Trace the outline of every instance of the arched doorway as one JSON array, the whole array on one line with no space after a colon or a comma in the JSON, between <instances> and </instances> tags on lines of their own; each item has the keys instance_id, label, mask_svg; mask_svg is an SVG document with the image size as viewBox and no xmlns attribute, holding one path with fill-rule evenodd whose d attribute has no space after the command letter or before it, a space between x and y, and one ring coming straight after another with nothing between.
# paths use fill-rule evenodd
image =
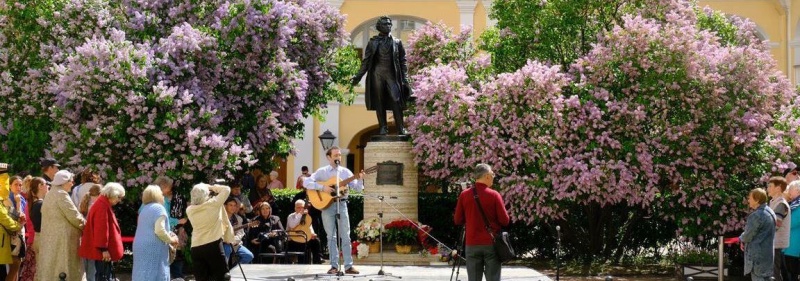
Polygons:
<instances>
[{"instance_id":1,"label":"arched doorway","mask_svg":"<svg viewBox=\"0 0 800 281\"><path fill-rule=\"evenodd\" d=\"M347 147L350 152L347 157L347 166L354 171L360 171L365 168L363 164L364 162L364 149L372 137L378 133L378 124L372 125L363 129L353 136ZM394 123L392 121L387 125L391 128L390 133L395 133L394 128Z\"/></svg>"}]
</instances>

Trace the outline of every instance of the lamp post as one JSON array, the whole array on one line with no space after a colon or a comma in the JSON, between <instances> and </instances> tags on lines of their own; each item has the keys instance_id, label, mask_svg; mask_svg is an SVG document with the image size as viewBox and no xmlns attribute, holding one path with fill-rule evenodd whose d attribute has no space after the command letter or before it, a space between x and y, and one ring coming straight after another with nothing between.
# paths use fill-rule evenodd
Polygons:
<instances>
[{"instance_id":1,"label":"lamp post","mask_svg":"<svg viewBox=\"0 0 800 281\"><path fill-rule=\"evenodd\" d=\"M321 143L324 150L325 151L326 151L332 147L335 139L336 139L336 136L332 134L329 130L326 130L323 134L318 137Z\"/></svg>"}]
</instances>

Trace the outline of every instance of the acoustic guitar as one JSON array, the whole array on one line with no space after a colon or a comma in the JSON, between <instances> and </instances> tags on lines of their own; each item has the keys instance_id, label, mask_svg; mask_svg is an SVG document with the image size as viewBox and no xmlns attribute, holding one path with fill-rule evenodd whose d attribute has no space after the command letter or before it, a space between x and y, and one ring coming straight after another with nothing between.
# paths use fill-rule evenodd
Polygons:
<instances>
[{"instance_id":1,"label":"acoustic guitar","mask_svg":"<svg viewBox=\"0 0 800 281\"><path fill-rule=\"evenodd\" d=\"M233 227L233 231L235 232L241 229L251 227L257 227L260 223L259 221L255 220L252 221L248 223Z\"/></svg>"},{"instance_id":2,"label":"acoustic guitar","mask_svg":"<svg viewBox=\"0 0 800 281\"><path fill-rule=\"evenodd\" d=\"M307 214L303 214L298 225L293 228L289 230L289 233L302 233L306 236L304 237L297 235L289 235L289 239L297 243L305 243L312 238L312 234L311 230L312 224L313 219Z\"/></svg>"},{"instance_id":3,"label":"acoustic guitar","mask_svg":"<svg viewBox=\"0 0 800 281\"><path fill-rule=\"evenodd\" d=\"M357 174L345 179L340 179L338 189L336 186L336 176L334 176L325 181L318 181L317 183L324 186L331 186L335 191L331 193L327 193L321 190L306 189L306 193L309 201L314 207L320 210L326 209L333 203L335 199L345 196L348 190L347 184L356 179L358 175ZM378 171L377 165L364 170L364 174L370 174Z\"/></svg>"}]
</instances>

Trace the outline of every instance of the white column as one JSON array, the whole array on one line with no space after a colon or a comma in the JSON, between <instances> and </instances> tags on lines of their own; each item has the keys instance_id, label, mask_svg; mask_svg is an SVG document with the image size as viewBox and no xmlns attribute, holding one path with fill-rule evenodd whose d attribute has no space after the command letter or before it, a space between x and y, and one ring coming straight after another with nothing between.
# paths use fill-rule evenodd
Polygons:
<instances>
[{"instance_id":1,"label":"white column","mask_svg":"<svg viewBox=\"0 0 800 281\"><path fill-rule=\"evenodd\" d=\"M458 7L460 14L460 24L466 26L474 26L474 12L477 4L477 0L457 0L456 3Z\"/></svg>"},{"instance_id":2,"label":"white column","mask_svg":"<svg viewBox=\"0 0 800 281\"><path fill-rule=\"evenodd\" d=\"M497 21L495 20L490 18L491 10L492 12L493 4L494 0L483 0L483 5L486 12L486 18L487 28L496 26Z\"/></svg>"},{"instance_id":3,"label":"white column","mask_svg":"<svg viewBox=\"0 0 800 281\"><path fill-rule=\"evenodd\" d=\"M328 130L336 137L333 144L335 146L339 146L341 149L339 132L340 124L340 103L327 103L327 114L325 117L325 121L320 123L319 133L321 134ZM323 166L328 164L328 161L324 152L317 156L320 160L320 165ZM317 139L318 135L313 138Z\"/></svg>"},{"instance_id":4,"label":"white column","mask_svg":"<svg viewBox=\"0 0 800 281\"><path fill-rule=\"evenodd\" d=\"M328 3L333 7L339 10L340 10L342 5L343 5L344 1L345 0L328 0Z\"/></svg>"},{"instance_id":5,"label":"white column","mask_svg":"<svg viewBox=\"0 0 800 281\"><path fill-rule=\"evenodd\" d=\"M293 170L295 176L300 176L302 166L308 166L310 171L312 172L318 167L313 167L314 145L321 145L317 137L313 135L314 127L314 118L310 116L303 119L304 126L303 139L295 139L294 141L296 152ZM292 182L296 179L287 179L287 186L293 186Z\"/></svg>"}]
</instances>

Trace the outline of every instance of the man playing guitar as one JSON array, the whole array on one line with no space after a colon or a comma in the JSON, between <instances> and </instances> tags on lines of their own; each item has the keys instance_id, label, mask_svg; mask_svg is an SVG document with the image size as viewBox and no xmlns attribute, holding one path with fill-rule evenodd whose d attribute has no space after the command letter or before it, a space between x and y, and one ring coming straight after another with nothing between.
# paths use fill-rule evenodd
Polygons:
<instances>
[{"instance_id":1,"label":"man playing guitar","mask_svg":"<svg viewBox=\"0 0 800 281\"><path fill-rule=\"evenodd\" d=\"M287 227L289 230L290 240L288 243L288 247L289 251L303 251L307 248L311 253L314 264L321 264L322 262L320 241L315 232L312 223L312 219L306 208L306 202L303 200L296 200L294 208L295 212L291 214L287 217ZM305 238L293 235L300 234L305 235ZM301 260L301 263L306 262Z\"/></svg>"},{"instance_id":2,"label":"man playing guitar","mask_svg":"<svg viewBox=\"0 0 800 281\"><path fill-rule=\"evenodd\" d=\"M350 237L350 227L348 210L347 205L348 192L339 193L340 188L323 185L317 182L324 182L337 177L342 180L355 176L349 169L340 166L341 156L341 152L339 148L335 146L330 148L326 152L326 156L330 164L320 168L304 181L304 187L309 190L318 190L330 194L335 191L338 196L334 203L322 211L323 225L327 234L328 245L331 268L327 273L330 274L339 274L339 250L336 237L341 237L342 253L344 260L345 273L350 274L360 274L353 266L352 249ZM364 189L362 179L364 174L362 170L356 178L347 184L347 187L356 191L361 191ZM335 230L337 210L341 215L338 220L338 236Z\"/></svg>"}]
</instances>

